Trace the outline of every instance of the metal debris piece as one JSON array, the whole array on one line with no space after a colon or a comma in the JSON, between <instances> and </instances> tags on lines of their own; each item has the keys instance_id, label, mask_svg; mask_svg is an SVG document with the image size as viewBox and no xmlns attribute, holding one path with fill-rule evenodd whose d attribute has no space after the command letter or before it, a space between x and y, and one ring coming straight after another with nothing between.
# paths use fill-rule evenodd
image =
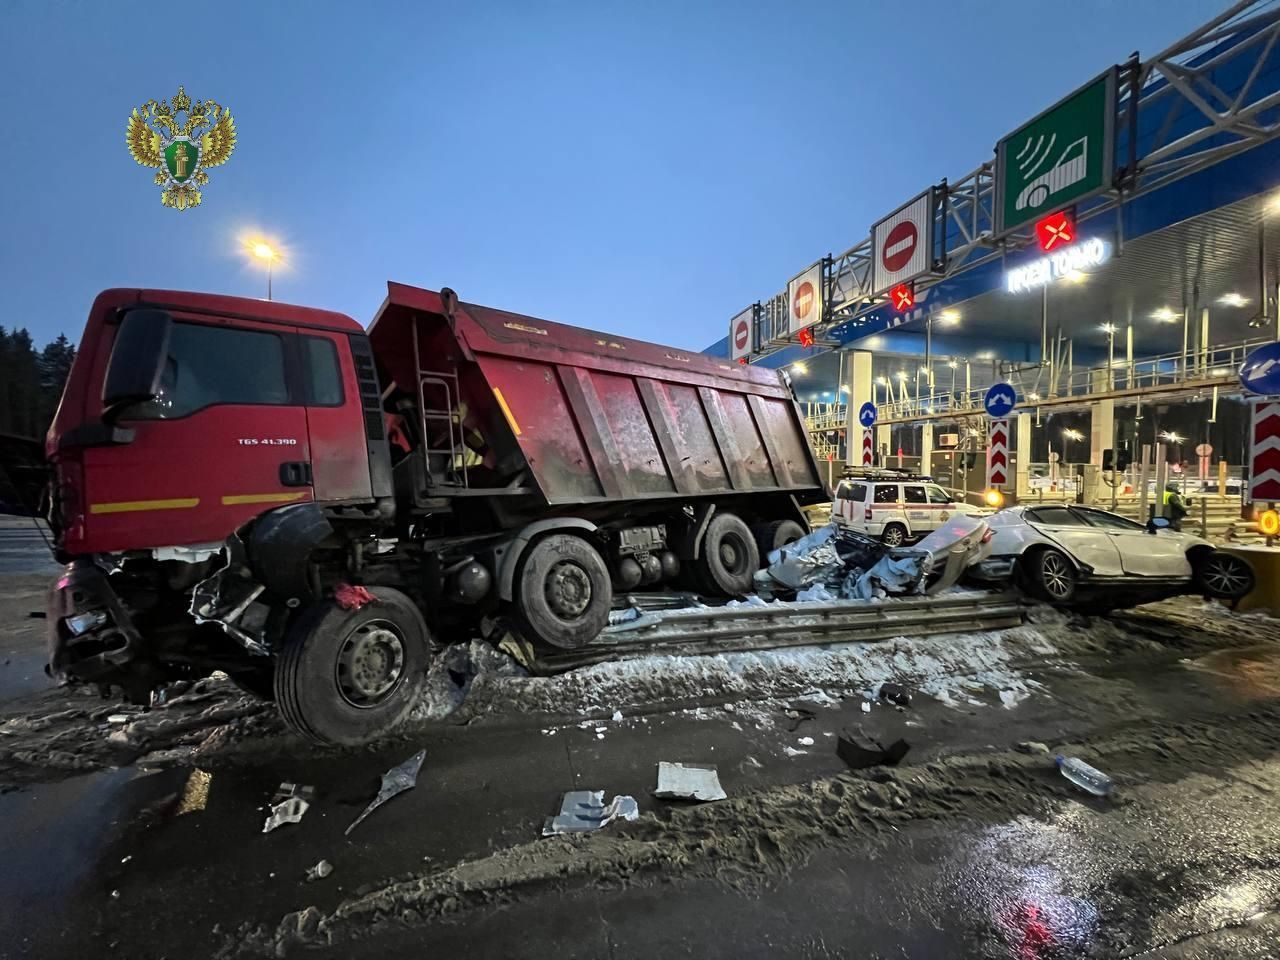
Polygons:
<instances>
[{"instance_id":1,"label":"metal debris piece","mask_svg":"<svg viewBox=\"0 0 1280 960\"><path fill-rule=\"evenodd\" d=\"M657 786L654 792L654 797L705 801L713 801L726 799L727 795L719 782L717 769L715 765L660 762L658 766L657 779Z\"/></svg>"},{"instance_id":2,"label":"metal debris piece","mask_svg":"<svg viewBox=\"0 0 1280 960\"><path fill-rule=\"evenodd\" d=\"M347 610L357 610L371 602L375 602L376 598L368 589L362 586L341 583L334 589L334 599L341 608Z\"/></svg>"},{"instance_id":3,"label":"metal debris piece","mask_svg":"<svg viewBox=\"0 0 1280 960\"><path fill-rule=\"evenodd\" d=\"M376 809L393 797L414 787L420 770L425 758L425 750L421 750L403 763L385 773L382 777L381 786L377 795L345 831L343 835L349 835L353 829Z\"/></svg>"},{"instance_id":4,"label":"metal debris piece","mask_svg":"<svg viewBox=\"0 0 1280 960\"><path fill-rule=\"evenodd\" d=\"M307 870L306 877L307 882L323 879L330 875L334 869L332 865L329 861L323 859Z\"/></svg>"},{"instance_id":5,"label":"metal debris piece","mask_svg":"<svg viewBox=\"0 0 1280 960\"><path fill-rule=\"evenodd\" d=\"M305 800L309 803L313 801L315 796L315 787L307 785L301 785L290 782L281 782L272 800L273 804L279 803L285 800L297 797Z\"/></svg>"},{"instance_id":6,"label":"metal debris piece","mask_svg":"<svg viewBox=\"0 0 1280 960\"><path fill-rule=\"evenodd\" d=\"M616 819L637 820L639 815L638 804L632 796L618 795L606 806L603 801L604 791L570 791L563 794L560 814L546 819L541 836L550 836L559 834L595 831Z\"/></svg>"},{"instance_id":7,"label":"metal debris piece","mask_svg":"<svg viewBox=\"0 0 1280 960\"><path fill-rule=\"evenodd\" d=\"M264 824L263 833L267 833L286 823L299 823L310 805L307 800L297 797L293 797L271 807L271 812Z\"/></svg>"}]
</instances>

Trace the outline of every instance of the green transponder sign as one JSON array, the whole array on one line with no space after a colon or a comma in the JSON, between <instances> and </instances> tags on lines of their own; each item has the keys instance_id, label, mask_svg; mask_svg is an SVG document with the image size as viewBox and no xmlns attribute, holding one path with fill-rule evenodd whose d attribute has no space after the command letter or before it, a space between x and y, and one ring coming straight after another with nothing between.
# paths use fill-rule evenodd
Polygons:
<instances>
[{"instance_id":1,"label":"green transponder sign","mask_svg":"<svg viewBox=\"0 0 1280 960\"><path fill-rule=\"evenodd\" d=\"M1115 106L1115 73L1114 68L1087 84L1004 139L997 147L997 177L1001 234L1007 232L1109 186L1114 164L1112 135Z\"/></svg>"},{"instance_id":2,"label":"green transponder sign","mask_svg":"<svg viewBox=\"0 0 1280 960\"><path fill-rule=\"evenodd\" d=\"M198 149L195 143L185 139L176 139L164 148L164 157L169 174L176 182L183 182L193 175L196 168L198 156Z\"/></svg>"}]
</instances>

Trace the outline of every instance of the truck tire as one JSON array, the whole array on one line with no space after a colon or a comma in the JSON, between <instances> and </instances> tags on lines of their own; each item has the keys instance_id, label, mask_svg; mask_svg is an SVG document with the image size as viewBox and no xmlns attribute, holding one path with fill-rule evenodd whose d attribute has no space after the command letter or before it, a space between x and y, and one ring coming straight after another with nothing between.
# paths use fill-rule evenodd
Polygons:
<instances>
[{"instance_id":1,"label":"truck tire","mask_svg":"<svg viewBox=\"0 0 1280 960\"><path fill-rule=\"evenodd\" d=\"M797 521L784 519L758 525L752 528L757 544L760 563L765 564L769 553L805 536L807 531Z\"/></svg>"},{"instance_id":2,"label":"truck tire","mask_svg":"<svg viewBox=\"0 0 1280 960\"><path fill-rule=\"evenodd\" d=\"M607 625L612 601L612 588L609 572L599 552L585 538L557 532L536 541L522 557L516 578L515 603L517 617L528 639L565 649L579 648L593 641Z\"/></svg>"},{"instance_id":3,"label":"truck tire","mask_svg":"<svg viewBox=\"0 0 1280 960\"><path fill-rule=\"evenodd\" d=\"M376 601L349 611L331 600L320 601L307 610L290 629L274 668L274 693L283 719L295 732L322 744L359 745L398 726L415 703L431 656L430 635L420 612L408 597L393 588L379 586L371 589Z\"/></svg>"},{"instance_id":4,"label":"truck tire","mask_svg":"<svg viewBox=\"0 0 1280 960\"><path fill-rule=\"evenodd\" d=\"M745 523L736 515L726 512L717 512L707 525L698 556L694 562L699 579L710 593L728 596L741 596L753 591L754 575L760 565L760 557L755 538Z\"/></svg>"}]
</instances>

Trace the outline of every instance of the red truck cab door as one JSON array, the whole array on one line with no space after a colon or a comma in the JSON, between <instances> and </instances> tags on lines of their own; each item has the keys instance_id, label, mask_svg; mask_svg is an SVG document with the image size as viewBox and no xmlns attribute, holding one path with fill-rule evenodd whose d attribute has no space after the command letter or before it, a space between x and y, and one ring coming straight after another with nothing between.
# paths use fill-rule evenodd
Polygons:
<instances>
[{"instance_id":1,"label":"red truck cab door","mask_svg":"<svg viewBox=\"0 0 1280 960\"><path fill-rule=\"evenodd\" d=\"M133 433L128 443L84 449L86 539L103 551L220 541L251 518L273 507L314 499L311 457L307 420L307 360L294 327L239 318L181 314L175 310L157 396L119 410L114 422Z\"/></svg>"}]
</instances>

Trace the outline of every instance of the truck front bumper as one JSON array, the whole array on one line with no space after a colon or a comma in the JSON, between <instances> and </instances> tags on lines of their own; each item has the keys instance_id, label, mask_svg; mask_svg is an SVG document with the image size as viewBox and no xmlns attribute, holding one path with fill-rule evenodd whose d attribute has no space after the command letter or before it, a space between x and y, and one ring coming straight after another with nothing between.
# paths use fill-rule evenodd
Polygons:
<instances>
[{"instance_id":1,"label":"truck front bumper","mask_svg":"<svg viewBox=\"0 0 1280 960\"><path fill-rule=\"evenodd\" d=\"M49 660L47 670L51 677L75 682L108 683L119 682L128 663L138 656L142 645L141 639L119 597L109 583L106 573L90 560L81 558L71 562L50 587L47 597L47 639Z\"/></svg>"}]
</instances>

